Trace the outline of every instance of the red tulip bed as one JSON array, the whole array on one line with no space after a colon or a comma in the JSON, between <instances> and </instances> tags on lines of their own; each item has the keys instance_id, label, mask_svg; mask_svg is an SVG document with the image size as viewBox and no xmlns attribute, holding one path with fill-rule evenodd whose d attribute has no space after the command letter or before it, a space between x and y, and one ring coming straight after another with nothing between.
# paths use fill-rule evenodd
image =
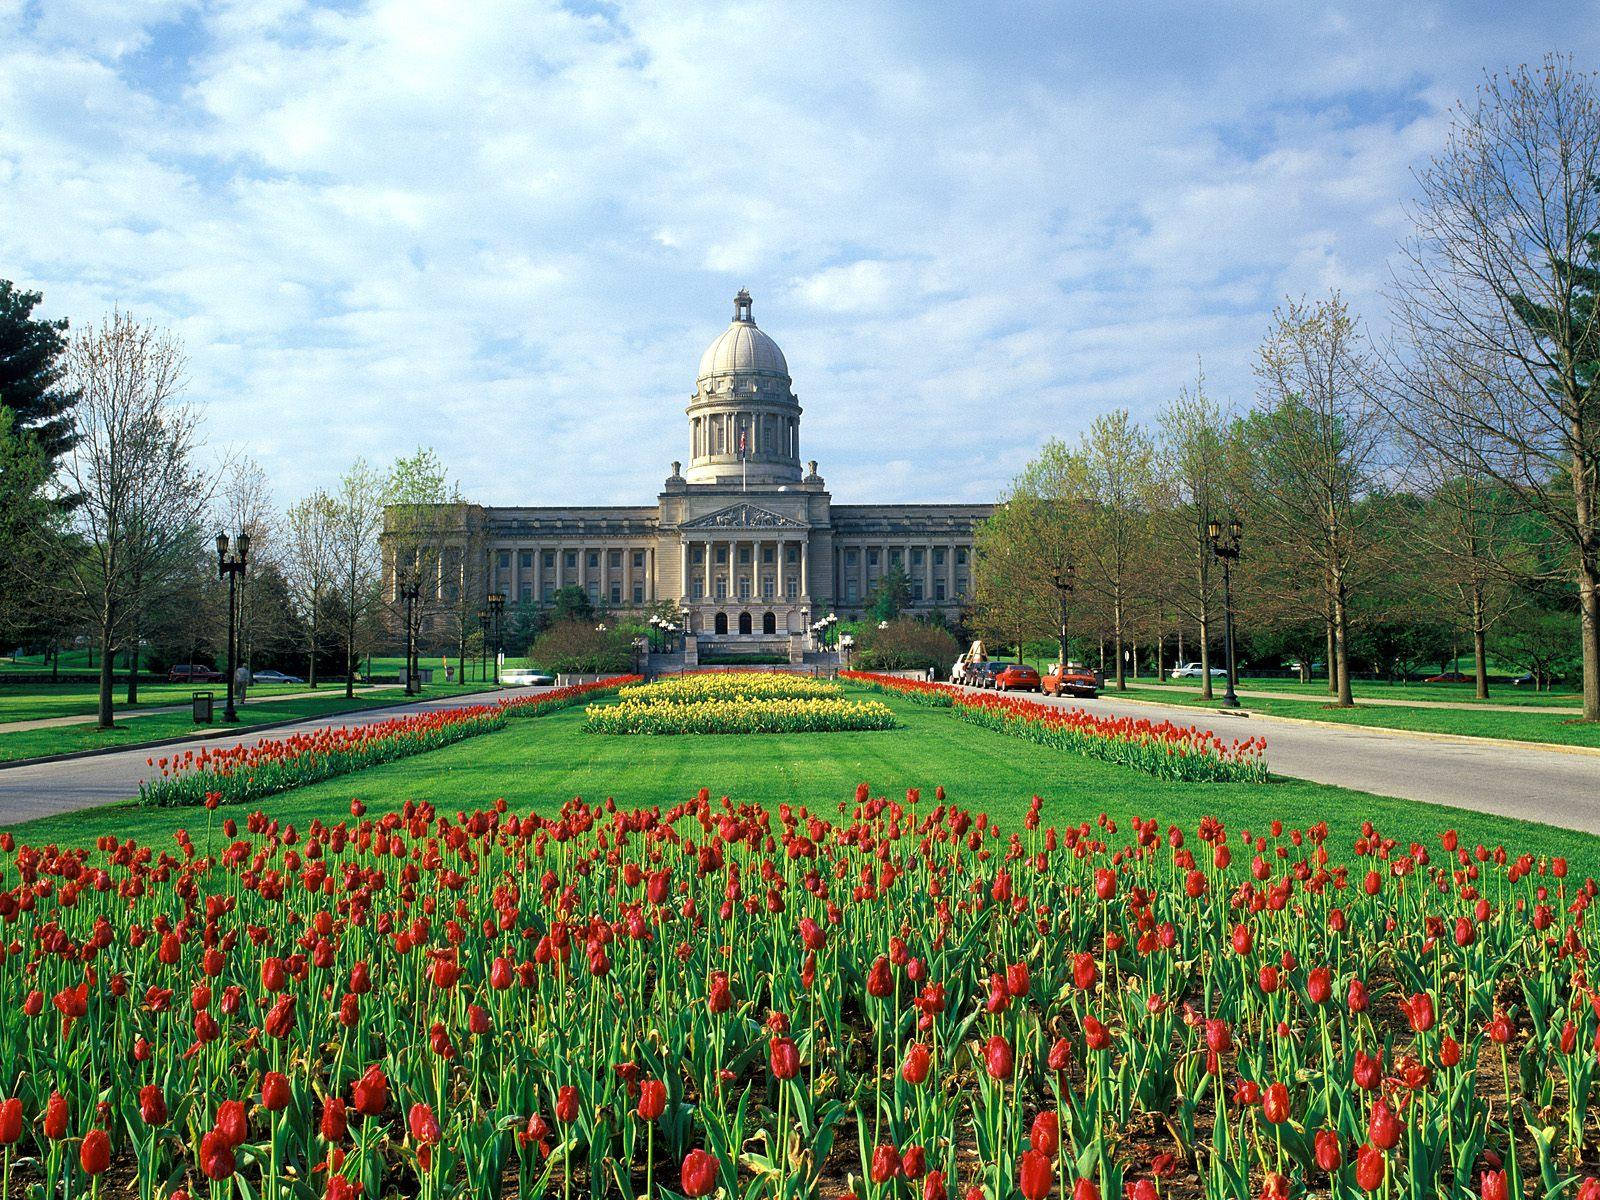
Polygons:
<instances>
[{"instance_id":1,"label":"red tulip bed","mask_svg":"<svg viewBox=\"0 0 1600 1200\"><path fill-rule=\"evenodd\" d=\"M1597 886L1568 878L1562 860L1455 842L1399 846L1374 829L1338 846L1325 829L1162 828L1152 820L1046 829L1037 799L1020 831L1005 831L943 798L873 799L864 784L831 820L801 808L772 812L699 796L663 812L568 803L555 816L403 810L293 828L254 813L211 859L185 837L164 850L102 838L96 852L27 848L0 834L9 891L0 894L0 1131L6 1195L125 1193L147 1198L616 1196L956 1200L1218 1197L1598 1197L1594 1100L1600 997L1587 975L1600 939L1587 913Z\"/></svg>"},{"instance_id":2,"label":"red tulip bed","mask_svg":"<svg viewBox=\"0 0 1600 1200\"><path fill-rule=\"evenodd\" d=\"M845 678L931 706L950 706L953 716L980 726L1074 753L1138 769L1161 778L1184 782L1265 782L1268 777L1264 738L1226 740L1200 727L1125 717L1098 716L1080 708L1056 706L1011 696L967 691L947 685L864 672L844 672Z\"/></svg>"},{"instance_id":3,"label":"red tulip bed","mask_svg":"<svg viewBox=\"0 0 1600 1200\"><path fill-rule=\"evenodd\" d=\"M298 787L428 751L504 728L508 717L533 716L582 703L597 694L638 680L639 676L620 676L500 702L439 709L402 715L369 724L323 728L226 747L205 747L169 757L146 759L161 774L140 784L137 803L148 806L243 804Z\"/></svg>"}]
</instances>

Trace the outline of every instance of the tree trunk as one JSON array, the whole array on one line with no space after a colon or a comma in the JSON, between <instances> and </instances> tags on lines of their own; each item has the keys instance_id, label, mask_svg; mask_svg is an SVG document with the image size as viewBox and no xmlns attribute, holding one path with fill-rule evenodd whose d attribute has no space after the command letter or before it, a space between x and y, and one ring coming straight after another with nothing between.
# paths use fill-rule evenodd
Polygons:
<instances>
[{"instance_id":1,"label":"tree trunk","mask_svg":"<svg viewBox=\"0 0 1600 1200\"><path fill-rule=\"evenodd\" d=\"M1069 660L1068 649L1068 601L1064 591L1059 596L1059 615L1058 646L1059 662L1064 673Z\"/></svg>"},{"instance_id":2,"label":"tree trunk","mask_svg":"<svg viewBox=\"0 0 1600 1200\"><path fill-rule=\"evenodd\" d=\"M1207 701L1214 699L1214 690L1210 673L1211 662L1209 644L1210 631L1208 610L1203 607L1199 619L1199 647L1201 675L1201 695Z\"/></svg>"},{"instance_id":3,"label":"tree trunk","mask_svg":"<svg viewBox=\"0 0 1600 1200\"><path fill-rule=\"evenodd\" d=\"M1354 703L1349 676L1348 644L1347 605L1342 589L1334 595L1334 625L1335 661L1337 666L1338 688L1336 703L1338 707L1353 707Z\"/></svg>"},{"instance_id":4,"label":"tree trunk","mask_svg":"<svg viewBox=\"0 0 1600 1200\"><path fill-rule=\"evenodd\" d=\"M1158 682L1164 677L1164 636L1158 636L1156 642L1156 665L1155 678Z\"/></svg>"},{"instance_id":5,"label":"tree trunk","mask_svg":"<svg viewBox=\"0 0 1600 1200\"><path fill-rule=\"evenodd\" d=\"M138 703L138 677L140 662L140 634L139 623L135 619L131 632L131 646L129 652L129 664L126 685L126 704L130 707Z\"/></svg>"},{"instance_id":6,"label":"tree trunk","mask_svg":"<svg viewBox=\"0 0 1600 1200\"><path fill-rule=\"evenodd\" d=\"M1122 609L1120 596L1114 601L1113 612L1113 649L1115 657L1115 685L1118 690L1126 690L1126 666L1124 656Z\"/></svg>"},{"instance_id":7,"label":"tree trunk","mask_svg":"<svg viewBox=\"0 0 1600 1200\"><path fill-rule=\"evenodd\" d=\"M1328 679L1328 693L1333 696L1337 696L1340 690L1339 673L1336 654L1335 621L1330 615L1326 620L1326 639L1325 660Z\"/></svg>"},{"instance_id":8,"label":"tree trunk","mask_svg":"<svg viewBox=\"0 0 1600 1200\"><path fill-rule=\"evenodd\" d=\"M345 693L347 699L353 697L356 656L355 648L356 622L352 615L347 621L346 638L346 682Z\"/></svg>"},{"instance_id":9,"label":"tree trunk","mask_svg":"<svg viewBox=\"0 0 1600 1200\"><path fill-rule=\"evenodd\" d=\"M52 643L51 667L53 684L59 682L59 656L60 650L59 643Z\"/></svg>"},{"instance_id":10,"label":"tree trunk","mask_svg":"<svg viewBox=\"0 0 1600 1200\"><path fill-rule=\"evenodd\" d=\"M1481 586L1475 583L1472 590L1472 624L1476 693L1476 697L1481 700L1488 698L1485 610Z\"/></svg>"},{"instance_id":11,"label":"tree trunk","mask_svg":"<svg viewBox=\"0 0 1600 1200\"><path fill-rule=\"evenodd\" d=\"M1581 623L1583 686L1583 720L1588 721L1600 721L1600 573L1594 562L1580 563L1579 602Z\"/></svg>"},{"instance_id":12,"label":"tree trunk","mask_svg":"<svg viewBox=\"0 0 1600 1200\"><path fill-rule=\"evenodd\" d=\"M310 607L310 624L309 637L308 670L307 678L309 687L314 690L317 686L317 649L318 645L317 630L317 618L318 610L314 595Z\"/></svg>"},{"instance_id":13,"label":"tree trunk","mask_svg":"<svg viewBox=\"0 0 1600 1200\"><path fill-rule=\"evenodd\" d=\"M114 723L113 700L114 672L114 649L113 645L114 623L109 605L103 611L100 629L100 654L97 712L97 726L102 729L112 728Z\"/></svg>"}]
</instances>

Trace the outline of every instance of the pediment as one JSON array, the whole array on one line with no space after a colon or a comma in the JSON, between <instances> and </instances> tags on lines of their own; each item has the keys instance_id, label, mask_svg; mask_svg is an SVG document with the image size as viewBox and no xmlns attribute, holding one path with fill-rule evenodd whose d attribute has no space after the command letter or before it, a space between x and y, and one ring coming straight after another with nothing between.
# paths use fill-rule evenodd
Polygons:
<instances>
[{"instance_id":1,"label":"pediment","mask_svg":"<svg viewBox=\"0 0 1600 1200\"><path fill-rule=\"evenodd\" d=\"M679 527L684 530L709 529L785 529L802 530L808 528L804 523L752 504L738 503L682 523Z\"/></svg>"}]
</instances>

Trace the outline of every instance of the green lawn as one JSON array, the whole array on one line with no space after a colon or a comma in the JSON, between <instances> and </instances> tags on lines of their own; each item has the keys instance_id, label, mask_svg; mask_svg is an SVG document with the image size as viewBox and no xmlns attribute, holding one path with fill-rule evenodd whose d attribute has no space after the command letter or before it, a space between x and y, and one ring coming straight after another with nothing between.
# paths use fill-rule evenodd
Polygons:
<instances>
[{"instance_id":1,"label":"green lawn","mask_svg":"<svg viewBox=\"0 0 1600 1200\"><path fill-rule=\"evenodd\" d=\"M0 723L74 716L92 716L97 710L98 686L88 680L51 684L6 684L0 676ZM119 677L114 693L115 709L119 712L178 704L188 705L193 691L210 690L222 701L226 690L222 683L176 684L140 684L139 701L131 710L124 702L127 684ZM305 684L268 684L250 688L251 698L308 691ZM321 684L319 690L342 690L342 685Z\"/></svg>"},{"instance_id":2,"label":"green lawn","mask_svg":"<svg viewBox=\"0 0 1600 1200\"><path fill-rule=\"evenodd\" d=\"M1600 748L1600 724L1586 723L1570 716L1533 711L1513 712L1410 708L1366 705L1343 709L1332 706L1324 695L1300 700L1242 698L1243 708L1263 714L1381 728ZM1214 709L1220 706L1221 688L1217 689L1217 699L1205 702L1195 689L1172 687L1131 687L1126 698L1152 700L1192 707ZM1116 695L1115 688L1107 687L1105 695Z\"/></svg>"},{"instance_id":3,"label":"green lawn","mask_svg":"<svg viewBox=\"0 0 1600 1200\"><path fill-rule=\"evenodd\" d=\"M0 734L0 762L31 757L139 743L189 734L202 727L196 727L188 710L180 712L149 715L120 722L109 730L100 730L92 723L69 725ZM330 685L323 695L265 703L247 703L238 710L242 726L295 719L397 704L405 699L399 687L359 694L351 699ZM432 685L422 690L422 697L464 695L482 689L482 685ZM219 727L223 696L218 693L216 713Z\"/></svg>"},{"instance_id":4,"label":"green lawn","mask_svg":"<svg viewBox=\"0 0 1600 1200\"><path fill-rule=\"evenodd\" d=\"M1328 819L1342 844L1354 837L1362 819L1370 819L1388 835L1437 847L1437 833L1453 826L1469 841L1566 855L1583 874L1600 872L1600 838L1459 810L1369 795L1301 781L1280 780L1264 785L1170 784L1129 769L1083 759L957 721L944 711L924 708L894 697L879 697L896 709L905 727L885 732L712 737L630 737L584 734L581 707L510 724L507 730L271 799L261 806L273 816L295 822L341 817L356 796L380 813L411 799L430 801L446 812L484 807L503 797L515 810L551 813L576 794L598 804L610 795L622 806L670 805L701 788L772 806L786 802L832 817L852 802L855 784L866 780L877 794L902 795L908 786L919 786L931 806L935 785L944 784L952 801L993 814L1009 829L1018 828L1032 794L1043 796L1050 823L1092 822L1104 810L1125 825L1134 814L1193 828L1202 814L1217 815L1233 829L1262 828L1275 816L1293 828ZM165 847L180 826L200 838L208 823L205 811L115 807L20 825L16 833L30 841L83 845L105 830Z\"/></svg>"},{"instance_id":5,"label":"green lawn","mask_svg":"<svg viewBox=\"0 0 1600 1200\"><path fill-rule=\"evenodd\" d=\"M1582 694L1573 691L1534 692L1527 688L1491 684L1488 701L1477 700L1473 684L1388 683L1381 681L1353 680L1352 689L1357 698L1430 701L1466 705L1510 705L1530 707L1580 707ZM1326 680L1314 680L1305 684L1296 679L1242 676L1238 685L1239 689L1290 693L1315 699L1328 697ZM1142 686L1159 687L1163 689L1199 691L1199 679L1163 680L1143 677L1135 682ZM1218 677L1214 685L1219 692L1225 682Z\"/></svg>"}]
</instances>

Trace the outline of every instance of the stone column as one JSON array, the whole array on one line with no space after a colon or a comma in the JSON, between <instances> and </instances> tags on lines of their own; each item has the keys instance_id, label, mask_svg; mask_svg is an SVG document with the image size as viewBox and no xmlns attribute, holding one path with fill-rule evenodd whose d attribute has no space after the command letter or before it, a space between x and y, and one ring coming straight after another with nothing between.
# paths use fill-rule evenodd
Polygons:
<instances>
[{"instance_id":1,"label":"stone column","mask_svg":"<svg viewBox=\"0 0 1600 1200\"><path fill-rule=\"evenodd\" d=\"M775 554L776 562L776 571L775 590L778 603L787 603L785 588L784 568L787 546L787 542L781 538L777 541Z\"/></svg>"},{"instance_id":2,"label":"stone column","mask_svg":"<svg viewBox=\"0 0 1600 1200\"><path fill-rule=\"evenodd\" d=\"M802 539L799 543L800 574L799 595L800 602L804 604L808 603L809 597L808 570L809 544L808 539Z\"/></svg>"},{"instance_id":3,"label":"stone column","mask_svg":"<svg viewBox=\"0 0 1600 1200\"><path fill-rule=\"evenodd\" d=\"M689 546L687 536L681 538L680 548L681 552L680 603L685 608L691 600Z\"/></svg>"}]
</instances>

